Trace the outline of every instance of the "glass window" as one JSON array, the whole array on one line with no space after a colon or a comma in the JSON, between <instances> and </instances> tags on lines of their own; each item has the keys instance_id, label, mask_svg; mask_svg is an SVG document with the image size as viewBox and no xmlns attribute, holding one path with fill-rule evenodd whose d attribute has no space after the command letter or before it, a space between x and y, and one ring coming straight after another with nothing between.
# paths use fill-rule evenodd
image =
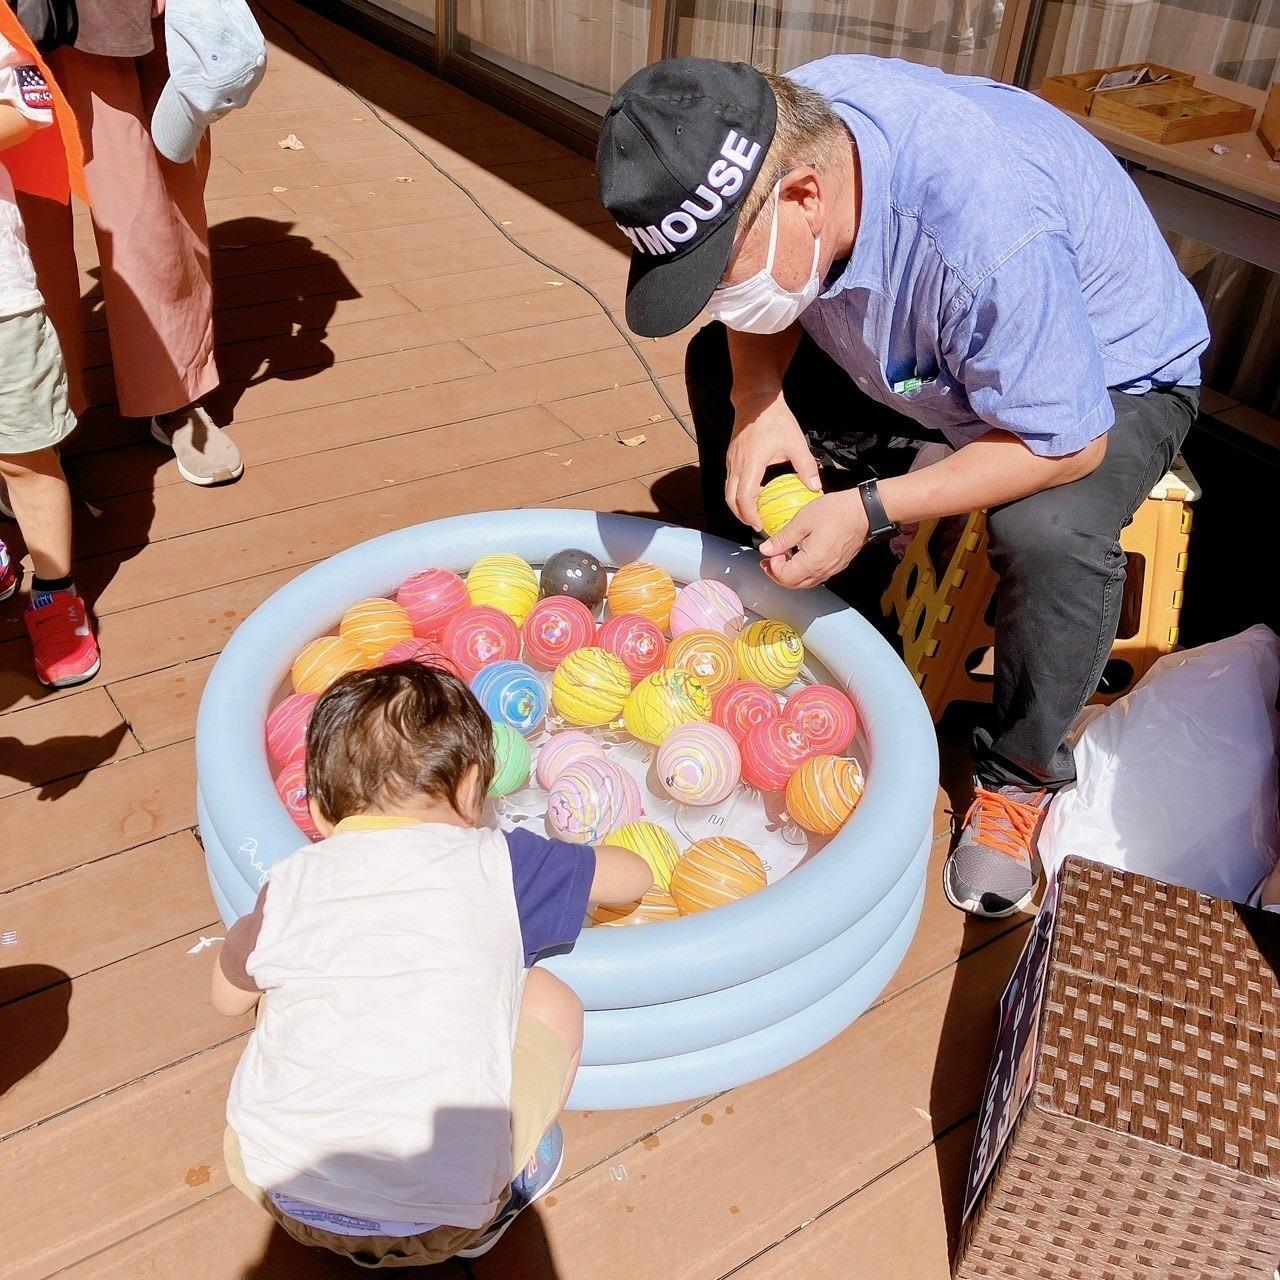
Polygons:
<instances>
[{"instance_id":1,"label":"glass window","mask_svg":"<svg viewBox=\"0 0 1280 1280\"><path fill-rule=\"evenodd\" d=\"M414 25L428 32L435 32L435 0L370 0L374 5L390 14Z\"/></svg>"},{"instance_id":2,"label":"glass window","mask_svg":"<svg viewBox=\"0 0 1280 1280\"><path fill-rule=\"evenodd\" d=\"M1185 71L1203 73L1266 90L1275 79L1280 61L1280 0L1195 0L1191 3L1171 3L1166 0L1045 0L1036 32L1028 85L1037 87L1045 76L1150 61Z\"/></svg>"},{"instance_id":3,"label":"glass window","mask_svg":"<svg viewBox=\"0 0 1280 1280\"><path fill-rule=\"evenodd\" d=\"M733 0L672 0L676 8L676 51L681 54L746 61L763 68L784 71L831 53L864 53L901 58L958 73L986 75L994 70L996 39L1005 11L1004 0L867 0L784 0L780 3Z\"/></svg>"},{"instance_id":4,"label":"glass window","mask_svg":"<svg viewBox=\"0 0 1280 1280\"><path fill-rule=\"evenodd\" d=\"M647 61L649 0L457 0L457 53L493 64L577 105L602 117L615 89Z\"/></svg>"}]
</instances>

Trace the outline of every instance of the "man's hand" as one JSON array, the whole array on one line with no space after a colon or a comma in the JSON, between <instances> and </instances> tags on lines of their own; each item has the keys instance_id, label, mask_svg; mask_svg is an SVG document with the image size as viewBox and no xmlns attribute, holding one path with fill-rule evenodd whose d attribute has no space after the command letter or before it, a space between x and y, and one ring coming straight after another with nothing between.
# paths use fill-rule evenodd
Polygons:
<instances>
[{"instance_id":1,"label":"man's hand","mask_svg":"<svg viewBox=\"0 0 1280 1280\"><path fill-rule=\"evenodd\" d=\"M727 455L726 501L731 511L744 523L757 530L762 528L756 504L764 471L770 466L789 463L809 489L821 491L818 467L800 426L779 391L735 399L736 422Z\"/></svg>"},{"instance_id":2,"label":"man's hand","mask_svg":"<svg viewBox=\"0 0 1280 1280\"><path fill-rule=\"evenodd\" d=\"M866 544L869 525L860 495L856 489L824 496L802 508L783 530L766 541L760 549L766 571L779 584L792 588L808 588L821 584L848 566Z\"/></svg>"}]
</instances>

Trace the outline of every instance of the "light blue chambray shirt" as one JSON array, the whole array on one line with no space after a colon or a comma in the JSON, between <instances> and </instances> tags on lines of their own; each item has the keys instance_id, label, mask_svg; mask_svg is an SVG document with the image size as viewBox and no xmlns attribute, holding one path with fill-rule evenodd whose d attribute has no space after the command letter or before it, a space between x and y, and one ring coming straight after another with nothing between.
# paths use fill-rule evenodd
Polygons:
<instances>
[{"instance_id":1,"label":"light blue chambray shirt","mask_svg":"<svg viewBox=\"0 0 1280 1280\"><path fill-rule=\"evenodd\" d=\"M1036 96L989 79L955 76L904 61L839 54L796 68L789 77L825 95L857 141L862 183L861 221L848 265L801 315L800 324L868 393L961 446L995 427L1017 434L1037 455L1058 456L1074 452L1108 430L1115 419L1107 388L1136 394L1161 385L1199 385L1199 356L1209 341L1205 316L1134 185L1107 150L1075 122ZM926 379L914 390L893 389L913 378Z\"/></svg>"}]
</instances>

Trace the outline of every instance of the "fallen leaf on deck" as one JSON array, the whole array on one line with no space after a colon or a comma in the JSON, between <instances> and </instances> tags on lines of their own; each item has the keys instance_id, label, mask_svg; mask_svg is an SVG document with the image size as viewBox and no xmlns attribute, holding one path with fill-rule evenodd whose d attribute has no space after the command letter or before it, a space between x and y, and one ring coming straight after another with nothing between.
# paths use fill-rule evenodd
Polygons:
<instances>
[{"instance_id":1,"label":"fallen leaf on deck","mask_svg":"<svg viewBox=\"0 0 1280 1280\"><path fill-rule=\"evenodd\" d=\"M399 183L412 183L415 179L410 176L396 176L395 181Z\"/></svg>"},{"instance_id":2,"label":"fallen leaf on deck","mask_svg":"<svg viewBox=\"0 0 1280 1280\"><path fill-rule=\"evenodd\" d=\"M648 416L647 421L651 423L655 423L662 420L663 415L660 413L656 413Z\"/></svg>"},{"instance_id":3,"label":"fallen leaf on deck","mask_svg":"<svg viewBox=\"0 0 1280 1280\"><path fill-rule=\"evenodd\" d=\"M626 447L636 447L647 442L647 436L643 433L618 438L619 442Z\"/></svg>"},{"instance_id":4,"label":"fallen leaf on deck","mask_svg":"<svg viewBox=\"0 0 1280 1280\"><path fill-rule=\"evenodd\" d=\"M282 149L297 150L305 149L305 145L295 134L291 133L288 136L278 141L278 147Z\"/></svg>"},{"instance_id":5,"label":"fallen leaf on deck","mask_svg":"<svg viewBox=\"0 0 1280 1280\"><path fill-rule=\"evenodd\" d=\"M564 467L569 467L572 463L572 459L564 461L561 465Z\"/></svg>"},{"instance_id":6,"label":"fallen leaf on deck","mask_svg":"<svg viewBox=\"0 0 1280 1280\"><path fill-rule=\"evenodd\" d=\"M271 189L273 193L283 193L288 191L288 188L284 186L273 186Z\"/></svg>"},{"instance_id":7,"label":"fallen leaf on deck","mask_svg":"<svg viewBox=\"0 0 1280 1280\"><path fill-rule=\"evenodd\" d=\"M551 287L564 287L565 282L552 280L545 282Z\"/></svg>"},{"instance_id":8,"label":"fallen leaf on deck","mask_svg":"<svg viewBox=\"0 0 1280 1280\"><path fill-rule=\"evenodd\" d=\"M929 1112L919 1107L913 1107L913 1111L924 1120L929 1121L932 1119Z\"/></svg>"}]
</instances>

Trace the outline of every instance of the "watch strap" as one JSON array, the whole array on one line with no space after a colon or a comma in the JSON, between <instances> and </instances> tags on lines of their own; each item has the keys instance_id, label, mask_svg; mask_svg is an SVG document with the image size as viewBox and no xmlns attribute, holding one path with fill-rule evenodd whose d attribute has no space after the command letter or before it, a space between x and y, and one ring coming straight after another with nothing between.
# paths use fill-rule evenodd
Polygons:
<instances>
[{"instance_id":1,"label":"watch strap","mask_svg":"<svg viewBox=\"0 0 1280 1280\"><path fill-rule=\"evenodd\" d=\"M898 526L888 517L878 491L878 483L876 479L868 479L857 486L869 523L868 541L872 541L888 536L896 535L900 531Z\"/></svg>"}]
</instances>

